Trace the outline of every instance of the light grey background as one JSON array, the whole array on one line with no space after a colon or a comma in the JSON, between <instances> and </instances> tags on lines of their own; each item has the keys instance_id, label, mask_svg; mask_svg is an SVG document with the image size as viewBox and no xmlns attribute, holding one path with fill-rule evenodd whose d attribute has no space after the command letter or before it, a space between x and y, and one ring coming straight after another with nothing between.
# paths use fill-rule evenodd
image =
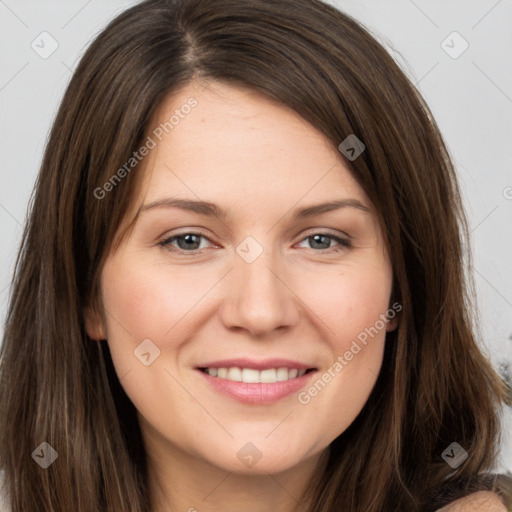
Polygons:
<instances>
[{"instance_id":1,"label":"light grey background","mask_svg":"<svg viewBox=\"0 0 512 512\"><path fill-rule=\"evenodd\" d=\"M475 275L483 335L482 345L500 371L512 373L512 61L512 0L446 0L442 1L410 0L339 0L332 3L362 22L386 46L420 90L430 107L447 143L457 169L470 222ZM10 281L30 195L40 163L45 142L60 100L76 63L93 36L99 32L116 13L137 2L126 0L107 1L93 0L54 1L0 0L0 269L0 320L5 317ZM512 411L507 407L503 418L507 433L498 470L512 470ZM42 58L31 46L44 55L54 45L53 38L59 46L48 58Z\"/></svg>"}]
</instances>

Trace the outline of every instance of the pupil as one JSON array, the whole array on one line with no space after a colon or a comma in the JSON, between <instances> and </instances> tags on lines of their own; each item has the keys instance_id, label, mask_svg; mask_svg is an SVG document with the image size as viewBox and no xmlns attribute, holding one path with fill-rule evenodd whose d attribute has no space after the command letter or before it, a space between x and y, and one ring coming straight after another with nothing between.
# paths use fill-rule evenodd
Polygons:
<instances>
[{"instance_id":1,"label":"pupil","mask_svg":"<svg viewBox=\"0 0 512 512\"><path fill-rule=\"evenodd\" d=\"M181 249L185 249L190 248L194 249L198 248L199 244L198 240L194 241L194 237L198 239L197 235L189 234L190 235L185 235L178 238L177 237L178 245ZM183 241L185 241L185 243L179 243ZM197 245L197 247L194 246Z\"/></svg>"},{"instance_id":2,"label":"pupil","mask_svg":"<svg viewBox=\"0 0 512 512\"><path fill-rule=\"evenodd\" d=\"M325 246L326 244L326 247L320 247L323 248L328 248L329 246L329 238L324 235L314 235L311 237L310 238L314 240L313 245L314 248L315 244L320 243L321 246L322 244L323 243L317 241L320 239L326 239L326 241L323 245Z\"/></svg>"}]
</instances>

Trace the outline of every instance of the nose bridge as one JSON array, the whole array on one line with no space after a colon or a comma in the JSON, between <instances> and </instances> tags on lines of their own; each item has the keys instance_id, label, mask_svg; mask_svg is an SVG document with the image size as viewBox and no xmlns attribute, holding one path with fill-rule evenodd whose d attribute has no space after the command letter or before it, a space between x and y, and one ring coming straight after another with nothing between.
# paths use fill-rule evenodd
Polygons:
<instances>
[{"instance_id":1,"label":"nose bridge","mask_svg":"<svg viewBox=\"0 0 512 512\"><path fill-rule=\"evenodd\" d=\"M282 326L294 323L298 317L291 292L285 284L286 280L284 267L270 245L265 246L252 237L247 237L237 246L234 267L231 277L228 293L225 299L228 303L227 309L228 313L224 321L231 326L244 327L252 333L270 331Z\"/></svg>"}]
</instances>

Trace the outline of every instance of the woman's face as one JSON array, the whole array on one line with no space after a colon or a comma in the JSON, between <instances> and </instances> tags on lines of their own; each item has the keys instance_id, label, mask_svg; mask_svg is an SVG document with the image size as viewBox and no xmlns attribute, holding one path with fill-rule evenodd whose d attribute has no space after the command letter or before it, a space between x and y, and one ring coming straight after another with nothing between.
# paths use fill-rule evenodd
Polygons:
<instances>
[{"instance_id":1,"label":"woman's face","mask_svg":"<svg viewBox=\"0 0 512 512\"><path fill-rule=\"evenodd\" d=\"M382 321L390 306L392 271L373 205L350 174L338 151L315 129L291 111L248 91L214 82L204 89L193 81L161 106L142 161L146 174L133 212L141 208L133 228L115 252L109 253L101 277L105 323L87 319L90 337L107 339L119 381L137 409L144 438L158 458L176 451L231 472L273 473L290 468L323 451L358 415L370 394L381 367L386 331L394 328L395 322Z\"/></svg>"}]
</instances>

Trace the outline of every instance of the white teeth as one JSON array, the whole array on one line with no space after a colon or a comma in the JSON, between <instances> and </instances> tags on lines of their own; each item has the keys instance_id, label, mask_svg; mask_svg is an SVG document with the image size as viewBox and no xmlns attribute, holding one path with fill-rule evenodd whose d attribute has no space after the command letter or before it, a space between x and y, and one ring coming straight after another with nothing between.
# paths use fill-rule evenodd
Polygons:
<instances>
[{"instance_id":1,"label":"white teeth","mask_svg":"<svg viewBox=\"0 0 512 512\"><path fill-rule=\"evenodd\" d=\"M277 371L277 381L284 381L288 380L289 376L289 370L286 368L279 368Z\"/></svg>"},{"instance_id":2,"label":"white teeth","mask_svg":"<svg viewBox=\"0 0 512 512\"><path fill-rule=\"evenodd\" d=\"M274 369L268 369L266 370L262 370L260 373L260 382L265 383L273 383L277 382L277 371Z\"/></svg>"},{"instance_id":3,"label":"white teeth","mask_svg":"<svg viewBox=\"0 0 512 512\"><path fill-rule=\"evenodd\" d=\"M230 367L228 371L226 378L229 380L234 381L242 381L242 372L240 368L236 367Z\"/></svg>"},{"instance_id":4,"label":"white teeth","mask_svg":"<svg viewBox=\"0 0 512 512\"><path fill-rule=\"evenodd\" d=\"M259 377L260 379L260 374L259 370L246 368L242 370L242 378L241 380L246 383L256 383L260 382Z\"/></svg>"},{"instance_id":5,"label":"white teeth","mask_svg":"<svg viewBox=\"0 0 512 512\"><path fill-rule=\"evenodd\" d=\"M229 368L207 368L206 372L211 376L233 381L249 383L273 383L280 382L296 378L301 377L306 373L306 369L290 369L282 367L263 370L260 371L256 369L248 368L231 367Z\"/></svg>"}]
</instances>

